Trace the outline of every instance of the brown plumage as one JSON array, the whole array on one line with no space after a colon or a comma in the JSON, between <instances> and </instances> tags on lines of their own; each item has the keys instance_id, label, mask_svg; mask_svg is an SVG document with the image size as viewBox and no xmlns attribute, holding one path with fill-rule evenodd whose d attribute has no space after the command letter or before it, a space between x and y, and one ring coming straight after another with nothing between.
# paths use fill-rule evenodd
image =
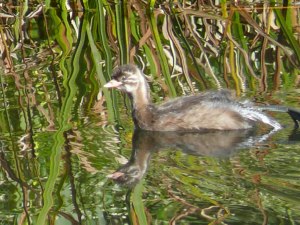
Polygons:
<instances>
[{"instance_id":1,"label":"brown plumage","mask_svg":"<svg viewBox=\"0 0 300 225\"><path fill-rule=\"evenodd\" d=\"M149 87L143 73L134 65L129 64L118 67L113 73L111 81L104 85L104 87L111 88L116 88L128 94L131 98L133 110L132 114L136 129L156 131L188 131L211 130L234 130L251 128L255 123L260 122L267 124L275 129L280 129L281 125L278 122L264 114L259 108L248 102L239 102L234 99L230 91L226 90L204 92L193 96L187 96L176 98L160 105L156 105L151 102Z\"/></svg>"}]
</instances>

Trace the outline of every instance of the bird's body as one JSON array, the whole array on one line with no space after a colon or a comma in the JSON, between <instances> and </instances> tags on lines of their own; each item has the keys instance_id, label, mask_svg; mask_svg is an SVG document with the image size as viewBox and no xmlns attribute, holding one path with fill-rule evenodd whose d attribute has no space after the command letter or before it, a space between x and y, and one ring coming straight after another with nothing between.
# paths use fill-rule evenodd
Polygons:
<instances>
[{"instance_id":1,"label":"bird's body","mask_svg":"<svg viewBox=\"0 0 300 225\"><path fill-rule=\"evenodd\" d=\"M268 117L263 113L257 110L255 110L233 100L230 95L230 92L226 90L211 92L207 92L192 96L187 96L174 99L160 105L156 105L149 103L140 107L137 104L133 109L133 116L136 127L146 130L159 131L188 131L207 130L231 130L251 128L255 122L261 120L277 129L281 127L279 123ZM252 113L252 117L248 116Z\"/></svg>"},{"instance_id":2,"label":"bird's body","mask_svg":"<svg viewBox=\"0 0 300 225\"><path fill-rule=\"evenodd\" d=\"M238 102L234 98L229 90L211 91L201 93L196 95L180 97L164 103L160 105L156 105L151 102L149 87L143 73L134 65L124 65L116 69L112 76L112 80L103 87L116 88L128 94L131 98L133 110L132 114L136 129L156 131L190 131L213 130L230 130L247 129L253 127L257 122L261 122L267 124L275 129L280 129L281 125L276 121L262 112L259 108L248 102Z\"/></svg>"}]
</instances>

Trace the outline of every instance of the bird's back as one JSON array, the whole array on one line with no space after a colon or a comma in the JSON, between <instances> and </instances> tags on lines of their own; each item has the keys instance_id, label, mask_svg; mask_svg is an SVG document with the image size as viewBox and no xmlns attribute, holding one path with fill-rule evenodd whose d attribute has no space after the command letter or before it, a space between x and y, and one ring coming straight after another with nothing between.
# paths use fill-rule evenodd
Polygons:
<instances>
[{"instance_id":1,"label":"bird's back","mask_svg":"<svg viewBox=\"0 0 300 225\"><path fill-rule=\"evenodd\" d=\"M276 128L277 124L280 128L280 126L277 122L260 111L248 104L244 104L237 101L233 98L231 92L226 90L210 92L201 93L197 95L177 98L157 106L156 105L152 105L147 108L143 109L143 115L137 116L137 122L139 127L146 130L165 131L188 131L211 130L234 130L251 128L256 121L260 121Z\"/></svg>"},{"instance_id":2,"label":"bird's back","mask_svg":"<svg viewBox=\"0 0 300 225\"><path fill-rule=\"evenodd\" d=\"M244 129L251 128L251 122L241 116L235 109L239 104L232 97L229 91L223 90L225 91L209 92L201 93L194 96L188 96L177 98L157 106L153 105L135 112L134 113L135 121L137 126L145 130L166 131L188 131L211 130L221 130Z\"/></svg>"}]
</instances>

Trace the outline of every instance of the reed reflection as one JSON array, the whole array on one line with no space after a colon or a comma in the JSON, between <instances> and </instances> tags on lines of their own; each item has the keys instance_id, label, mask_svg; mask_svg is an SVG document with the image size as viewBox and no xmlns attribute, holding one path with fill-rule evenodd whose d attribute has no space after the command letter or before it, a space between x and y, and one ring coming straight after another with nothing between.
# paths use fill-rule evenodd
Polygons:
<instances>
[{"instance_id":1,"label":"reed reflection","mask_svg":"<svg viewBox=\"0 0 300 225\"><path fill-rule=\"evenodd\" d=\"M271 131L267 134L262 135L258 135L255 129L246 130L225 131L193 132L157 132L138 130L135 131L132 139L132 152L130 160L119 168L113 173L107 176L107 177L112 179L119 184L131 187L135 186L140 181L147 170L151 156L153 153L169 149L178 149L187 154L199 156L204 156L225 157L230 155L234 152L264 141L272 135L273 131Z\"/></svg>"}]
</instances>

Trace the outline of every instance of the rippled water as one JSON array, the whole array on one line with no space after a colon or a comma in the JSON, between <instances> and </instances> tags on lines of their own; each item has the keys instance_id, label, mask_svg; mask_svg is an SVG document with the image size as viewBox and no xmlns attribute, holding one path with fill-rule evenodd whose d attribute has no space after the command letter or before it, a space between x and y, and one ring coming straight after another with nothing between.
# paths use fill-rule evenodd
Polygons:
<instances>
[{"instance_id":1,"label":"rippled water","mask_svg":"<svg viewBox=\"0 0 300 225\"><path fill-rule=\"evenodd\" d=\"M283 114L277 119L288 126L260 144L243 147L240 143L249 138L251 134L236 133L198 134L187 135L150 133L135 134L133 149L131 139L133 134L129 116L125 111L122 115L123 128L110 125L103 126L99 115L92 113L86 114L80 110L80 116L72 121L72 130L64 133L63 148L59 156L56 147L61 140L56 131L47 130L47 126L33 128L35 148L28 146L30 142L27 135L17 130L18 127L12 127L15 131L10 134L1 132L1 224L13 224L28 217L37 225L36 218L41 212L44 202L51 196L53 203L49 215L56 220L55 224L69 224L74 220L80 223L113 224L131 223L134 216L132 210L143 215L154 224L167 223L174 220L179 224L206 224L218 218L228 224L259 224L297 224L299 220L299 189L300 131L293 131L292 121ZM131 189L117 184L106 177L127 161L131 156L133 160L128 164L135 169L129 171L129 176L137 176L138 185ZM58 170L53 184L53 194L46 196L45 192L52 168ZM148 167L146 172L138 172L141 165ZM140 176L144 176L139 183Z\"/></svg>"},{"instance_id":2,"label":"rippled water","mask_svg":"<svg viewBox=\"0 0 300 225\"><path fill-rule=\"evenodd\" d=\"M206 5L203 9L205 13L195 10L196 5L185 5L188 15L182 16L180 5L156 4L154 11L142 16L147 5L142 2L135 2L129 7L117 8L124 5L101 1L84 3L85 12L81 12L79 2L70 8L49 8L36 2L31 3L27 9L23 4L13 8L1 3L0 25L1 37L0 48L1 52L0 69L1 84L0 101L0 224L157 224L300 224L300 131L294 129L293 122L287 114L271 113L285 128L271 135L269 127L260 127L246 131L197 133L135 132L131 118L129 99L120 94L102 88L103 83L109 79L111 71L115 66L128 62L136 62L150 78L151 93L155 102L161 102L176 95L182 95L220 87L232 88L243 97L247 97L259 103L286 105L300 109L300 93L298 81L299 69L289 61L285 49L275 58L277 44L267 45L265 35L254 37L258 33L256 28L265 21L254 14L264 15L265 5L239 9L227 4ZM223 33L227 24L220 19L227 13L232 17L232 33ZM271 16L264 19L270 22L271 37L280 33ZM296 4L289 6L294 16L300 14ZM230 34L240 43L233 46L229 43ZM292 45L281 40L291 51L297 49L297 44ZM191 19L191 27L182 25L186 18ZM245 24L245 37L237 38ZM252 53L246 58L241 48ZM292 54L292 59L296 62L297 54ZM122 19L124 15L129 15L126 22ZM280 74L275 71L282 65ZM265 60L259 53L266 53ZM246 60L250 60L251 66L247 65ZM251 43L247 48L244 42Z\"/></svg>"}]
</instances>

